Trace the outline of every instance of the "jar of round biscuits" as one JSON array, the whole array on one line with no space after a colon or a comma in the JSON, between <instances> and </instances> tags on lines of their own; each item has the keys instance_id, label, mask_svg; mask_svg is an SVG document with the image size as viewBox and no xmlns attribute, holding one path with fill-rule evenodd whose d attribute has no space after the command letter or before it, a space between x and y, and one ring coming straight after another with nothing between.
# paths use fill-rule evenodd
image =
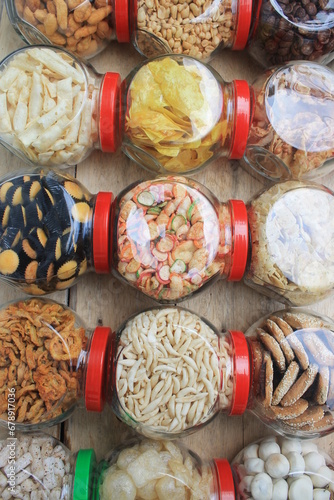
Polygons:
<instances>
[{"instance_id":1,"label":"jar of round biscuits","mask_svg":"<svg viewBox=\"0 0 334 500\"><path fill-rule=\"evenodd\" d=\"M93 472L96 467L96 461L95 452L91 449L82 449L75 453L71 452L64 444L52 436L39 432L32 433L16 433L14 438L8 438L0 441L0 495L3 500L10 500L18 498L37 499L90 500L93 489Z\"/></svg>"},{"instance_id":2,"label":"jar of round biscuits","mask_svg":"<svg viewBox=\"0 0 334 500\"><path fill-rule=\"evenodd\" d=\"M334 421L334 321L308 310L298 309L286 309L266 316L250 327L245 334L252 356L252 385L248 408L274 429L289 436L296 436L304 438L323 436L333 431Z\"/></svg>"},{"instance_id":3,"label":"jar of round biscuits","mask_svg":"<svg viewBox=\"0 0 334 500\"><path fill-rule=\"evenodd\" d=\"M106 380L111 341L111 329L104 327L97 327L93 330L87 329L81 319L69 308L53 301L37 298L14 301L0 308L0 324L2 335L0 341L1 363L0 425L12 430L26 431L39 429L56 425L68 418L84 398L84 406L88 410L102 410L106 393Z\"/></svg>"},{"instance_id":4,"label":"jar of round biscuits","mask_svg":"<svg viewBox=\"0 0 334 500\"><path fill-rule=\"evenodd\" d=\"M128 0L9 0L5 0L8 17L15 30L24 41L29 44L38 44L59 46L75 54L80 58L88 59L96 55L104 49L111 40L116 40L120 42L130 42L128 14Z\"/></svg>"},{"instance_id":5,"label":"jar of round biscuits","mask_svg":"<svg viewBox=\"0 0 334 500\"><path fill-rule=\"evenodd\" d=\"M275 436L270 436L248 445L237 455L231 463L231 469L235 480L236 492L229 498L236 499L271 500L282 499L297 500L301 498L319 500L329 500L333 497L334 485L334 462L315 442L307 441L302 441L298 439L287 439Z\"/></svg>"},{"instance_id":6,"label":"jar of round biscuits","mask_svg":"<svg viewBox=\"0 0 334 500\"><path fill-rule=\"evenodd\" d=\"M250 171L273 181L283 180L289 178L311 180L330 173L334 166L334 74L332 70L324 66L310 62L294 62L283 67L270 69L254 81L252 87L252 97L253 101L252 118L246 147L242 163Z\"/></svg>"},{"instance_id":7,"label":"jar of round biscuits","mask_svg":"<svg viewBox=\"0 0 334 500\"><path fill-rule=\"evenodd\" d=\"M145 311L130 318L118 329L113 347L113 375L109 381L108 398L113 410L118 417L141 434L157 439L173 439L187 435L200 429L207 424L221 411L229 415L240 415L245 411L249 389L249 377L248 352L246 342L242 333L237 331L228 331L220 332L206 320L187 310L174 307L161 307Z\"/></svg>"}]
</instances>

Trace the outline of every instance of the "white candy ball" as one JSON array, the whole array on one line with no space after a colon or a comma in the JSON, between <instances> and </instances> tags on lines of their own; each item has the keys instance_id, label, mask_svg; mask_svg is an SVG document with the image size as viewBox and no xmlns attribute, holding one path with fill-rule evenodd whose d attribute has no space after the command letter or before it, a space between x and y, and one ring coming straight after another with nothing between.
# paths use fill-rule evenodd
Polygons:
<instances>
[{"instance_id":1,"label":"white candy ball","mask_svg":"<svg viewBox=\"0 0 334 500\"><path fill-rule=\"evenodd\" d=\"M302 456L299 452L295 451L294 451L287 453L286 458L288 459L290 467L290 474L297 478L302 476L305 470L305 462Z\"/></svg>"},{"instance_id":2,"label":"white candy ball","mask_svg":"<svg viewBox=\"0 0 334 500\"><path fill-rule=\"evenodd\" d=\"M272 500L287 500L288 496L288 484L283 478L275 480L274 479L273 488Z\"/></svg>"},{"instance_id":3,"label":"white candy ball","mask_svg":"<svg viewBox=\"0 0 334 500\"><path fill-rule=\"evenodd\" d=\"M250 458L245 461L244 464L246 471L249 474L256 474L264 471L264 461L258 458Z\"/></svg>"},{"instance_id":4,"label":"white candy ball","mask_svg":"<svg viewBox=\"0 0 334 500\"><path fill-rule=\"evenodd\" d=\"M269 457L271 455L276 453L280 454L280 448L278 444L274 441L270 440L272 441L266 441L261 443L259 449L259 456L262 460L266 461Z\"/></svg>"},{"instance_id":5,"label":"white candy ball","mask_svg":"<svg viewBox=\"0 0 334 500\"><path fill-rule=\"evenodd\" d=\"M240 481L239 486L239 491L243 493L250 493L251 489L251 485L254 478L254 476L244 476L242 480Z\"/></svg>"},{"instance_id":6,"label":"white candy ball","mask_svg":"<svg viewBox=\"0 0 334 500\"><path fill-rule=\"evenodd\" d=\"M288 459L283 455L279 453L274 453L268 457L265 463L265 470L271 477L276 479L281 478L288 475L290 467Z\"/></svg>"},{"instance_id":7,"label":"white candy ball","mask_svg":"<svg viewBox=\"0 0 334 500\"><path fill-rule=\"evenodd\" d=\"M308 476L304 475L292 482L289 489L289 500L313 500L313 485L311 480Z\"/></svg>"},{"instance_id":8,"label":"white candy ball","mask_svg":"<svg viewBox=\"0 0 334 500\"><path fill-rule=\"evenodd\" d=\"M314 489L313 494L313 499L316 500L330 500L330 492L329 490L321 489Z\"/></svg>"},{"instance_id":9,"label":"white candy ball","mask_svg":"<svg viewBox=\"0 0 334 500\"><path fill-rule=\"evenodd\" d=\"M281 446L282 453L285 455L290 452L296 452L301 453L302 451L302 445L300 440L296 439L283 439Z\"/></svg>"},{"instance_id":10,"label":"white candy ball","mask_svg":"<svg viewBox=\"0 0 334 500\"><path fill-rule=\"evenodd\" d=\"M328 468L325 464L319 468L317 472L311 476L312 482L315 488L323 488L329 484L332 480L332 470Z\"/></svg>"},{"instance_id":11,"label":"white candy ball","mask_svg":"<svg viewBox=\"0 0 334 500\"><path fill-rule=\"evenodd\" d=\"M268 474L264 473L260 473L255 476L251 485L251 493L254 500L271 500L272 496L273 486L272 480Z\"/></svg>"},{"instance_id":12,"label":"white candy ball","mask_svg":"<svg viewBox=\"0 0 334 500\"><path fill-rule=\"evenodd\" d=\"M308 472L317 472L321 466L325 465L325 458L320 454L314 451L308 453L304 456L305 466L305 471Z\"/></svg>"},{"instance_id":13,"label":"white candy ball","mask_svg":"<svg viewBox=\"0 0 334 500\"><path fill-rule=\"evenodd\" d=\"M301 442L301 446L303 455L305 455L313 451L318 452L318 448L317 444L313 442L308 440L305 440Z\"/></svg>"},{"instance_id":14,"label":"white candy ball","mask_svg":"<svg viewBox=\"0 0 334 500\"><path fill-rule=\"evenodd\" d=\"M244 461L251 458L258 458L258 454L259 446L258 444L254 444L247 446L244 450L243 457Z\"/></svg>"}]
</instances>

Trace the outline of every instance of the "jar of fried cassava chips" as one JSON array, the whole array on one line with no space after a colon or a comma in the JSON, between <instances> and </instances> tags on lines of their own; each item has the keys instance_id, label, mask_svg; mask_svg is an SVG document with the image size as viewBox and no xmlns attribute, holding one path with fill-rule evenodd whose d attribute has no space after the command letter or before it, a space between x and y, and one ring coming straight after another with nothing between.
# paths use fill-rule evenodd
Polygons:
<instances>
[{"instance_id":1,"label":"jar of fried cassava chips","mask_svg":"<svg viewBox=\"0 0 334 500\"><path fill-rule=\"evenodd\" d=\"M29 47L20 50L7 57L0 66L0 139L6 147L32 165L54 166L59 165L75 165L83 161L96 147L105 152L114 152L120 147L133 160L146 169L160 173L192 173L222 156L232 159L243 159L248 166L274 180L289 178L315 177L330 171L333 167L334 137L333 107L334 97L334 80L332 71L314 63L295 63L278 70L271 70L257 80L253 88L240 79L226 84L214 69L188 56L168 55L146 62L134 69L122 83L118 73L97 74L92 67L79 62L74 56L62 50L39 47Z\"/></svg>"}]
</instances>

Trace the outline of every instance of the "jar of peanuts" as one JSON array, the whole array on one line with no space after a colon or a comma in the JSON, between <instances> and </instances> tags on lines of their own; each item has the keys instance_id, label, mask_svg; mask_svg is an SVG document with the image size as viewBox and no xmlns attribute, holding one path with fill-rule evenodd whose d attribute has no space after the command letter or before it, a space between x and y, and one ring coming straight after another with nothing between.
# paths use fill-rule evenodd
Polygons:
<instances>
[{"instance_id":1,"label":"jar of peanuts","mask_svg":"<svg viewBox=\"0 0 334 500\"><path fill-rule=\"evenodd\" d=\"M121 146L123 152L142 167L156 173L193 173L219 157L241 159L248 168L276 181L288 178L311 178L331 172L334 164L334 79L332 70L314 63L295 63L280 69L268 71L250 87L246 81L238 80L226 84L214 69L190 57L173 55L163 56L146 62L134 69L122 83L119 73L98 74L92 67L81 63L72 55L62 50L42 47L27 47L10 54L0 65L0 141L11 151L32 165L54 166L59 165L75 165L81 162L96 148L106 152L114 152Z\"/></svg>"},{"instance_id":2,"label":"jar of peanuts","mask_svg":"<svg viewBox=\"0 0 334 500\"><path fill-rule=\"evenodd\" d=\"M96 461L95 452L91 449L81 449L77 453L73 453L62 443L57 439L49 435L39 432L32 433L16 433L14 438L8 438L0 441L0 495L2 500L10 500L18 498L35 499L90 500L93 489L93 472L96 467Z\"/></svg>"},{"instance_id":3,"label":"jar of peanuts","mask_svg":"<svg viewBox=\"0 0 334 500\"><path fill-rule=\"evenodd\" d=\"M331 242L334 237L334 212L333 193L321 185L296 181L289 181L275 185L246 204L240 200L221 202L201 184L183 177L170 176L137 183L123 190L115 201L111 192L92 195L75 179L57 172L38 169L29 174L18 173L0 180L0 278L32 295L40 295L70 287L84 272L110 273L160 303L174 303L190 297L220 278L237 281L245 277L245 282L259 291L291 305L304 305L321 300L330 294L334 287L333 254Z\"/></svg>"},{"instance_id":4,"label":"jar of peanuts","mask_svg":"<svg viewBox=\"0 0 334 500\"><path fill-rule=\"evenodd\" d=\"M111 343L111 329L104 327L96 327L94 331L87 329L81 319L70 309L53 301L37 298L15 301L2 306L0 310L0 323L3 333L0 341L1 363L0 425L12 431L25 431L36 430L56 425L68 418L78 405L88 410L101 411L105 402L107 370Z\"/></svg>"},{"instance_id":5,"label":"jar of peanuts","mask_svg":"<svg viewBox=\"0 0 334 500\"><path fill-rule=\"evenodd\" d=\"M28 44L38 44L59 46L73 53L83 59L88 59L96 55L104 49L112 39L121 42L130 42L128 15L128 0L5 0L8 16L12 25L21 38Z\"/></svg>"},{"instance_id":6,"label":"jar of peanuts","mask_svg":"<svg viewBox=\"0 0 334 500\"><path fill-rule=\"evenodd\" d=\"M225 459L211 459L203 462L198 455L179 442L159 441L135 438L112 450L99 465L100 474L95 485L95 500L116 500L122 498L129 500L169 500L174 497L180 500L240 500L244 499L265 500L273 500L282 499L299 500L302 494L305 500L331 500L334 488L334 461L313 442L288 439L272 436L248 445L236 457L231 464Z\"/></svg>"}]
</instances>

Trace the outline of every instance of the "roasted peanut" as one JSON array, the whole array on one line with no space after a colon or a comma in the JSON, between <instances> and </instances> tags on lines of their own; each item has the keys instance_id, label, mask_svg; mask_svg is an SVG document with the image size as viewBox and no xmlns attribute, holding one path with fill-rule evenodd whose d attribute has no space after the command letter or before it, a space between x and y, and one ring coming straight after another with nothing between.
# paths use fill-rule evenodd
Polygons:
<instances>
[{"instance_id":1,"label":"roasted peanut","mask_svg":"<svg viewBox=\"0 0 334 500\"><path fill-rule=\"evenodd\" d=\"M87 20L87 23L91 25L95 25L97 24L110 14L112 10L111 6L107 6L105 7L94 11Z\"/></svg>"},{"instance_id":2,"label":"roasted peanut","mask_svg":"<svg viewBox=\"0 0 334 500\"><path fill-rule=\"evenodd\" d=\"M76 31L74 34L74 36L76 39L85 38L91 35L96 32L97 28L97 26L84 26Z\"/></svg>"},{"instance_id":3,"label":"roasted peanut","mask_svg":"<svg viewBox=\"0 0 334 500\"><path fill-rule=\"evenodd\" d=\"M26 5L23 12L23 16L25 20L34 26L35 26L38 24L37 20L36 20L34 15L30 8Z\"/></svg>"},{"instance_id":4,"label":"roasted peanut","mask_svg":"<svg viewBox=\"0 0 334 500\"><path fill-rule=\"evenodd\" d=\"M90 3L89 2L85 2L78 7L74 10L74 18L76 22L81 23L82 23L87 20L90 16L92 11L92 7Z\"/></svg>"},{"instance_id":5,"label":"roasted peanut","mask_svg":"<svg viewBox=\"0 0 334 500\"><path fill-rule=\"evenodd\" d=\"M53 34L57 31L58 25L57 20L55 15L48 13L46 17L44 23L45 31L47 36L48 36L55 35Z\"/></svg>"}]
</instances>

